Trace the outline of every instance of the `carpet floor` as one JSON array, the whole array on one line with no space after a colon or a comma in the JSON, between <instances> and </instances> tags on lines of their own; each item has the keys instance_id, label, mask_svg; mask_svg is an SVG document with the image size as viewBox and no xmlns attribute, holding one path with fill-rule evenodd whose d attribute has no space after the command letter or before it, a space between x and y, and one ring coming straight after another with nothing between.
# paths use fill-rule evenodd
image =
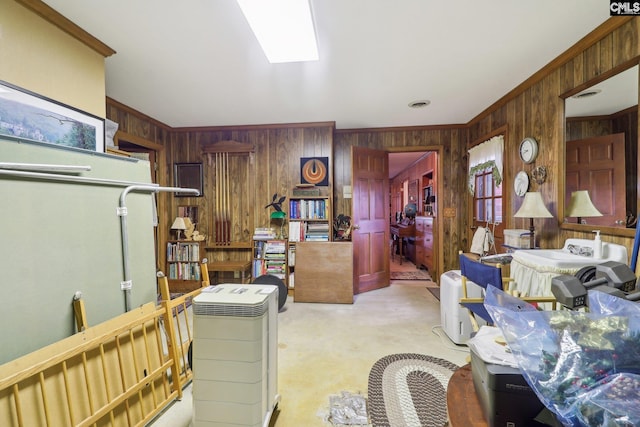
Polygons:
<instances>
[{"instance_id":1,"label":"carpet floor","mask_svg":"<svg viewBox=\"0 0 640 427\"><path fill-rule=\"evenodd\" d=\"M376 362L369 373L367 409L372 427L403 427L410 426L433 427L441 427L448 424L448 419L446 399L446 392L449 380L458 366L446 360L422 354L405 353L386 356Z\"/></svg>"}]
</instances>

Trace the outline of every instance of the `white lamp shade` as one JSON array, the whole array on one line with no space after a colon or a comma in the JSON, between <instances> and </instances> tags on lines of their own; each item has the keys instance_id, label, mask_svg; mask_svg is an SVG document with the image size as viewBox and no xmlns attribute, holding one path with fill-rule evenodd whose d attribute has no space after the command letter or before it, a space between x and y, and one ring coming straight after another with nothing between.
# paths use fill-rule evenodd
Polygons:
<instances>
[{"instance_id":1,"label":"white lamp shade","mask_svg":"<svg viewBox=\"0 0 640 427\"><path fill-rule=\"evenodd\" d=\"M514 217L521 218L552 218L553 216L546 207L544 203L540 192L526 192L523 202L519 210L515 213Z\"/></svg>"},{"instance_id":2,"label":"white lamp shade","mask_svg":"<svg viewBox=\"0 0 640 427\"><path fill-rule=\"evenodd\" d=\"M602 213L597 210L591 200L587 190L572 191L571 197L565 216L570 217L593 217L602 216Z\"/></svg>"},{"instance_id":3,"label":"white lamp shade","mask_svg":"<svg viewBox=\"0 0 640 427\"><path fill-rule=\"evenodd\" d=\"M172 230L186 230L186 224L183 217L177 217L174 221L171 227Z\"/></svg>"}]
</instances>

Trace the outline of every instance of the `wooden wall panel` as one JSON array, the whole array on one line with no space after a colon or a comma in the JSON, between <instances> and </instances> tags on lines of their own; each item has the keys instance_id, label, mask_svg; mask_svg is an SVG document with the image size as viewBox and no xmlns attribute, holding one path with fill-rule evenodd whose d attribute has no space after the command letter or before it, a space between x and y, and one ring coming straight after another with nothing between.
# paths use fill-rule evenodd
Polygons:
<instances>
[{"instance_id":1,"label":"wooden wall panel","mask_svg":"<svg viewBox=\"0 0 640 427\"><path fill-rule=\"evenodd\" d=\"M568 237L592 238L592 233L560 229L558 215L562 215L557 204L564 184L564 101L560 96L570 91L586 87L591 79L602 78L633 61L637 62L640 54L638 35L639 18L633 18L600 38L555 67L546 70L546 74L519 93L514 93L505 100L508 135L505 141L505 181L512 200L508 203L505 217L507 228L529 228L524 220L512 218L520 205L522 199L516 198L509 186L518 170L526 170L529 174L535 166L544 165L548 170L548 180L538 187L534 182L529 191L540 191L549 209L556 217L552 220L535 220L536 228L541 237L540 246L545 247L559 247ZM500 107L490 108L471 122L469 131L472 141L475 137L494 131L498 126L495 118ZM517 151L519 142L528 135L536 138L540 144L540 152L535 164L525 165L520 161ZM632 237L605 236L606 241L621 243L631 247ZM579 132L572 128L571 133Z\"/></svg>"},{"instance_id":2,"label":"wooden wall panel","mask_svg":"<svg viewBox=\"0 0 640 427\"><path fill-rule=\"evenodd\" d=\"M174 131L169 149L167 169L171 172L172 162L203 162L205 177L204 196L170 200L170 209L177 212L177 205L186 202L200 207L208 229L199 230L208 236L208 257L210 261L248 261L251 256L250 245L254 229L258 227L276 226L270 222L271 207L265 208L271 201L274 193L288 196L283 205L283 211L288 212L289 199L293 187L300 182L300 157L329 157L331 171L333 131L333 123L282 125L187 129ZM211 236L214 229L216 199L215 161L211 165L202 153L204 147L224 141L235 141L250 144L255 148L251 155L230 155L231 201L232 234L230 248L213 248Z\"/></svg>"},{"instance_id":3,"label":"wooden wall panel","mask_svg":"<svg viewBox=\"0 0 640 427\"><path fill-rule=\"evenodd\" d=\"M444 173L438 172L439 213L447 209L453 209L459 213L468 211L468 197L463 196L465 190L466 160L461 161L460 154L467 155L463 148L467 140L467 133L463 126L439 126L433 127L380 129L340 130L335 133L334 163L345 168L340 174L335 176L335 188L339 189L346 185L351 185L350 146L358 146L389 151L400 151L418 148L425 151L436 151L440 153L440 167ZM439 252L444 256L439 257L440 265L437 271L446 271L457 267L457 251L467 243L458 239L461 234L457 230L463 229L467 225L460 214L447 217L443 213L438 221L439 235L446 237L440 240ZM336 191L334 197L336 201L336 212L351 214L351 199L343 199L341 191ZM461 168L465 170L464 175L459 172ZM454 173L447 173L447 171L457 171Z\"/></svg>"},{"instance_id":4,"label":"wooden wall panel","mask_svg":"<svg viewBox=\"0 0 640 427\"><path fill-rule=\"evenodd\" d=\"M334 194L333 213L351 214L351 200L343 197L344 186L351 185L350 146L390 150L420 148L441 150L439 190L439 206L442 241L448 242L443 249L444 271L457 267L457 249L468 247L471 238L469 196L466 192L467 150L471 144L503 128L505 136L505 189L507 193L505 218L506 228L528 228L524 221L512 218L522 200L516 199L511 188L514 176L520 169L529 172L537 165L547 166L549 172L548 181L540 186L533 184L532 190L540 190L551 212L558 216L557 200L564 182L564 107L561 95L586 85L590 79L612 73L632 61L638 61L640 46L638 42L639 18L609 20L571 49L546 66L465 125L450 125L402 128L336 130L333 123L315 124L254 126L192 129L171 129L139 113L134 113L108 100L108 118L120 123L122 129L131 134L161 143L167 147L166 161L160 174L167 183L171 182L171 165L178 161L197 161L201 144L230 140L253 143L255 147L253 183L247 191L253 206L246 220L246 229L266 224L269 212L264 208L273 193L290 189L299 179L299 157L317 155L330 157ZM568 237L592 237L590 233L560 229L558 220L535 221L544 247L557 247ZM540 141L540 153L535 165L523 165L518 156L518 144L525 136L533 136ZM632 238L610 236L605 240L631 245ZM169 200L166 208L174 212L176 204ZM194 199L194 203L203 203L203 198ZM168 229L169 224L163 223L160 228ZM205 167L208 183L211 178ZM207 212L212 210L204 203Z\"/></svg>"}]
</instances>

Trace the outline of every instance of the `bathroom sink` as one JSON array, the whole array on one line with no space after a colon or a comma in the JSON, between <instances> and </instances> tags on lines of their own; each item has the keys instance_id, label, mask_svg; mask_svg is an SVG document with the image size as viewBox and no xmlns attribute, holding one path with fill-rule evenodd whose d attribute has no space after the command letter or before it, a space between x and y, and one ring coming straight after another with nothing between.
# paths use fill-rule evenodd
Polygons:
<instances>
[{"instance_id":1,"label":"bathroom sink","mask_svg":"<svg viewBox=\"0 0 640 427\"><path fill-rule=\"evenodd\" d=\"M569 250L569 246L587 247L592 248L594 244L594 240L580 239L568 239L562 249L518 250L513 253L513 259L534 268L561 272L561 270L577 270L585 266L594 265L609 261L613 261L628 264L627 253L626 247L617 244L602 242L602 257L595 259L590 256L585 256L572 253Z\"/></svg>"}]
</instances>

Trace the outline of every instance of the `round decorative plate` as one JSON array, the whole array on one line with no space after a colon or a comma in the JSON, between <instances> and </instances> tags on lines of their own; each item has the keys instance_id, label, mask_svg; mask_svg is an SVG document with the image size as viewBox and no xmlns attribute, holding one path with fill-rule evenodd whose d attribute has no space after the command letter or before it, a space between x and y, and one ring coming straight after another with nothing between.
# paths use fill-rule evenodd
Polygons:
<instances>
[{"instance_id":1,"label":"round decorative plate","mask_svg":"<svg viewBox=\"0 0 640 427\"><path fill-rule=\"evenodd\" d=\"M524 171L519 171L514 180L514 188L516 195L521 197L525 195L529 188L529 178L528 174Z\"/></svg>"}]
</instances>

